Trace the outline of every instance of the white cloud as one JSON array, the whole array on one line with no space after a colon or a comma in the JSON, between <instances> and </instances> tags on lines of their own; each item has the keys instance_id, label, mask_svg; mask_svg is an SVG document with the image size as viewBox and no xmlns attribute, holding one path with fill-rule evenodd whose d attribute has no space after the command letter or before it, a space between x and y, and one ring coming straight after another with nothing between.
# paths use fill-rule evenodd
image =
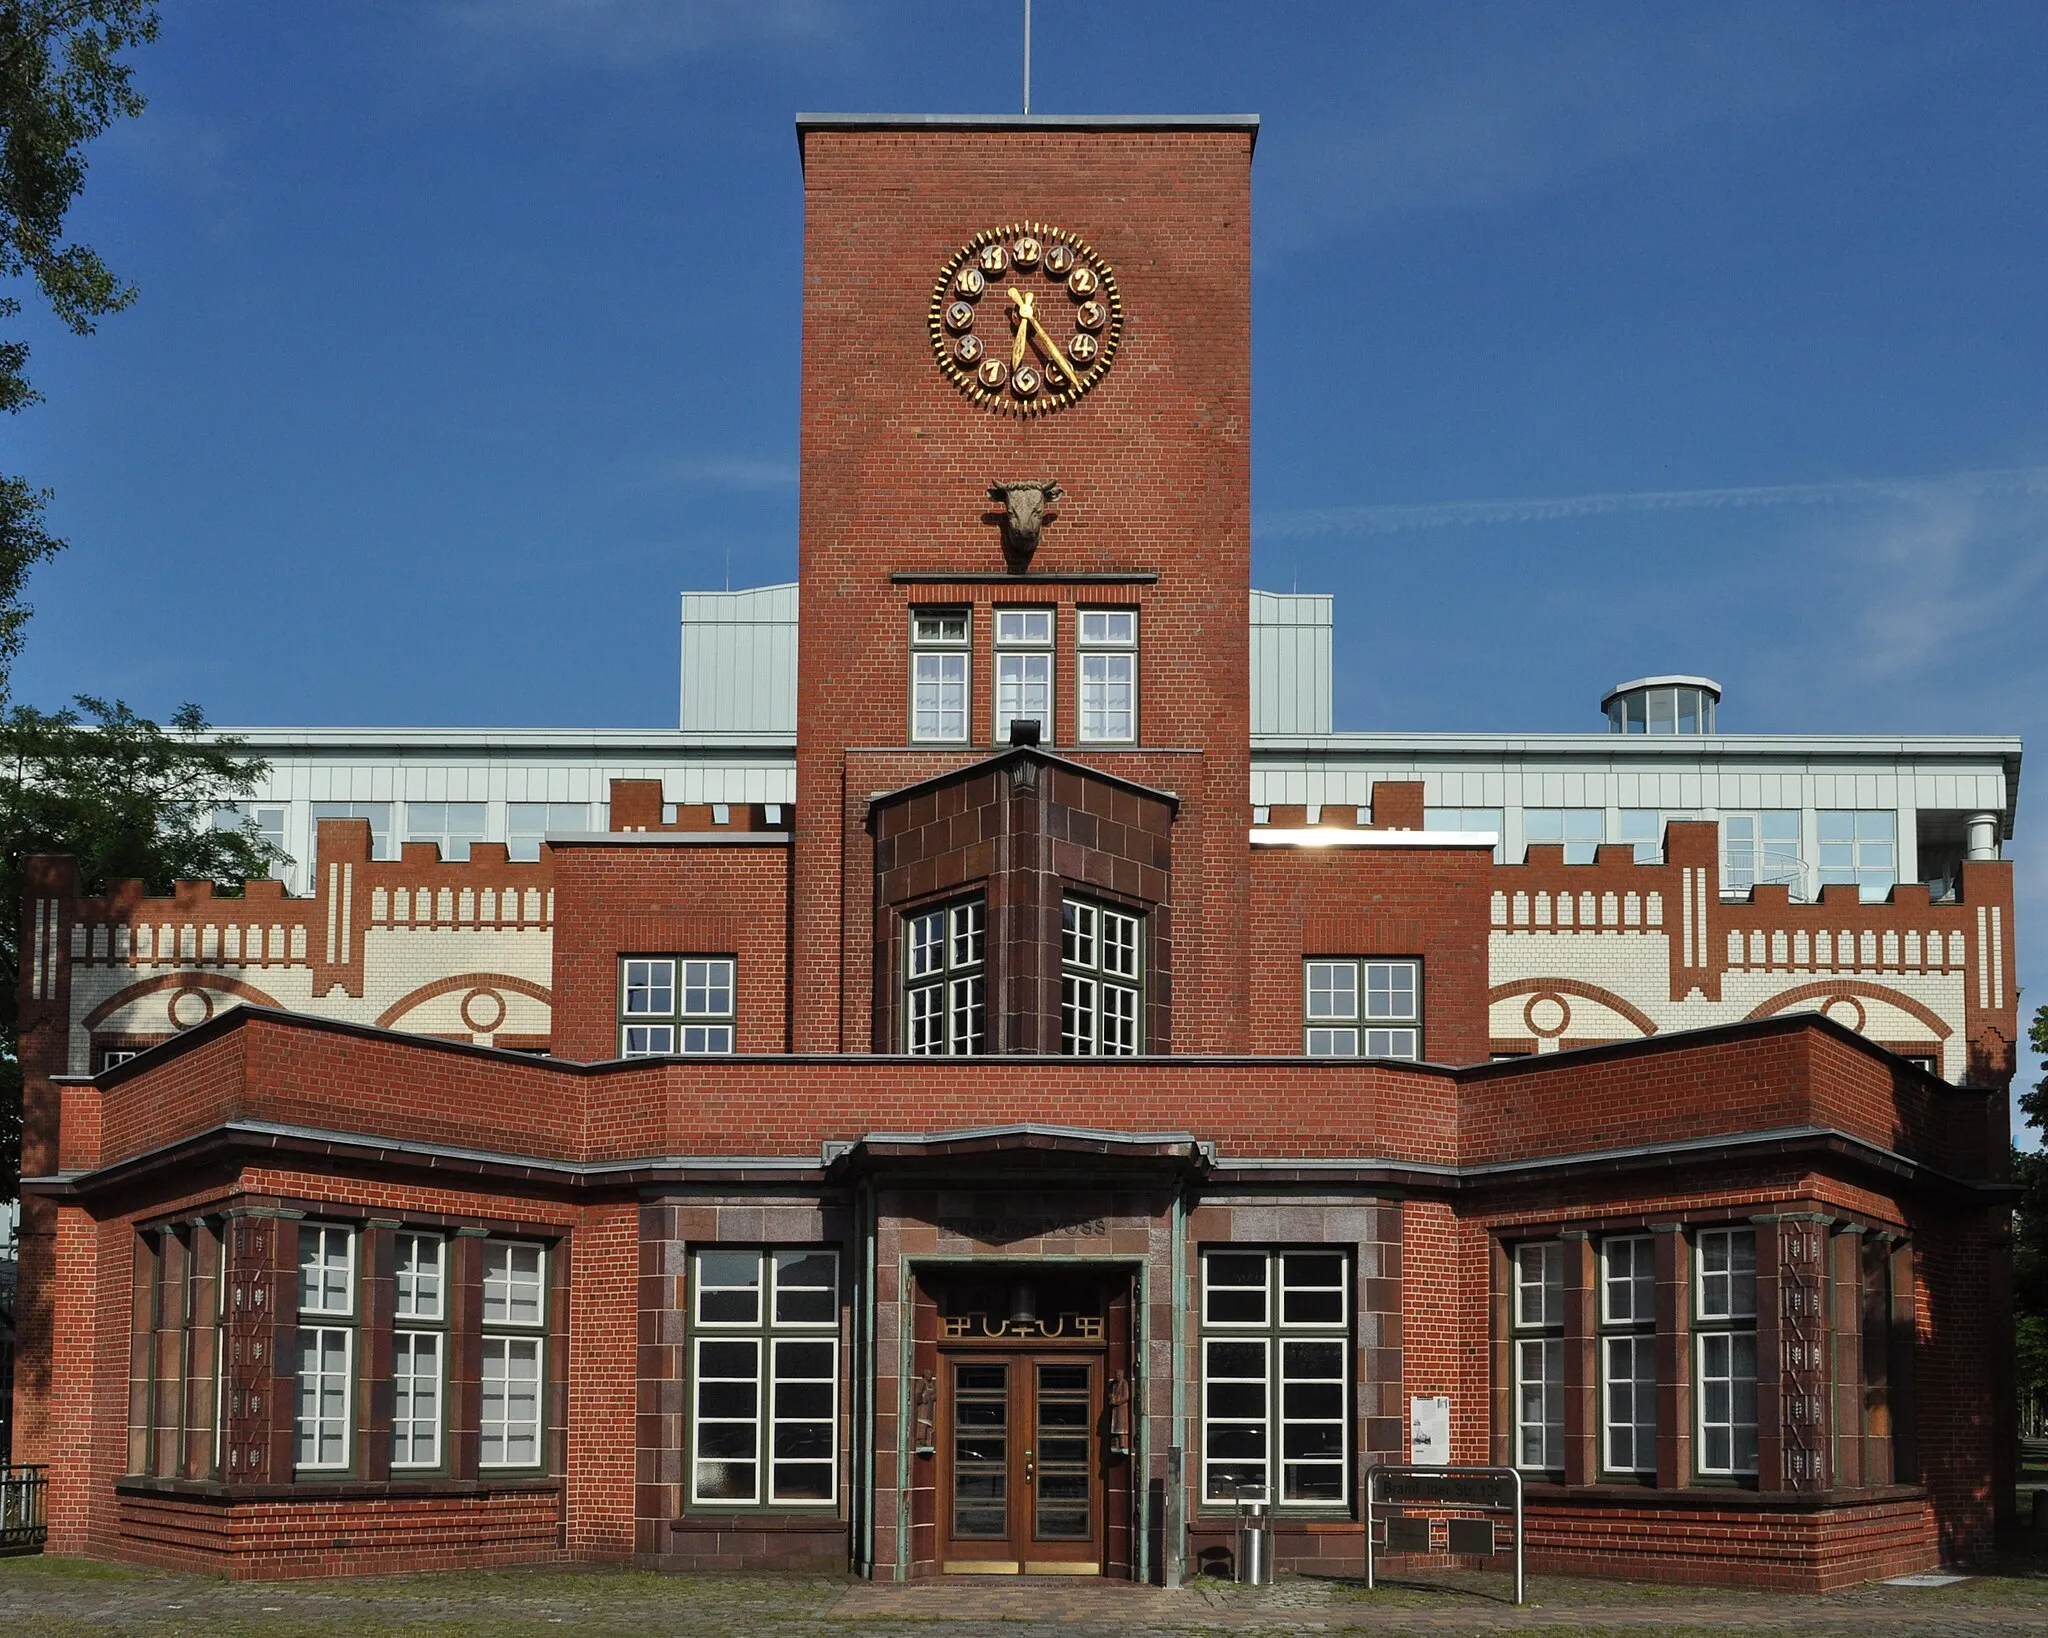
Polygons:
<instances>
[{"instance_id":1,"label":"white cloud","mask_svg":"<svg viewBox=\"0 0 2048 1638\"><path fill-rule=\"evenodd\" d=\"M825 40L841 33L843 8L833 0L439 0L431 15L451 48L481 72L514 75L572 64L632 73L658 67L680 58Z\"/></svg>"},{"instance_id":2,"label":"white cloud","mask_svg":"<svg viewBox=\"0 0 2048 1638\"><path fill-rule=\"evenodd\" d=\"M657 463L651 476L656 484L733 491L762 491L795 486L798 476L795 461L731 455L704 455L673 458Z\"/></svg>"}]
</instances>

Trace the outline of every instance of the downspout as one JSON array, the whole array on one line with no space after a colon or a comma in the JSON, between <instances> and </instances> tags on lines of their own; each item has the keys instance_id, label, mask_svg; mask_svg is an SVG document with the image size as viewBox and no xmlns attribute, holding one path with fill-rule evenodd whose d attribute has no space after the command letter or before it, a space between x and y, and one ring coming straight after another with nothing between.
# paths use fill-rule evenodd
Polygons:
<instances>
[{"instance_id":1,"label":"downspout","mask_svg":"<svg viewBox=\"0 0 2048 1638\"><path fill-rule=\"evenodd\" d=\"M1172 1589L1182 1585L1184 1538L1184 1513L1186 1486L1186 1373L1185 1300L1186 1272L1186 1182L1177 1180L1170 1206L1170 1246L1172 1332L1170 1453L1179 1452L1180 1462L1168 1461L1162 1512L1161 1568L1163 1586Z\"/></svg>"},{"instance_id":2,"label":"downspout","mask_svg":"<svg viewBox=\"0 0 2048 1638\"><path fill-rule=\"evenodd\" d=\"M872 1581L875 1537L876 1345L876 1300L875 1200L872 1179L862 1178L857 1195L857 1231L862 1239L862 1287L858 1304L861 1323L862 1393L864 1429L862 1459L862 1537L859 1573Z\"/></svg>"}]
</instances>

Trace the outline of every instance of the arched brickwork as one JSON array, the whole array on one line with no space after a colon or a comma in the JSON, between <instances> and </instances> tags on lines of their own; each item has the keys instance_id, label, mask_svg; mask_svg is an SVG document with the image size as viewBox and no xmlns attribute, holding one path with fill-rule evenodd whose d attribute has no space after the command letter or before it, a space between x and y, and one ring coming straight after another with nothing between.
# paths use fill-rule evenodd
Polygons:
<instances>
[{"instance_id":1,"label":"arched brickwork","mask_svg":"<svg viewBox=\"0 0 2048 1638\"><path fill-rule=\"evenodd\" d=\"M164 990L204 989L226 993L254 1005L283 1010L281 1003L267 993L240 980L217 974L186 971L179 971L143 980L116 993L90 1011L81 1022L81 1027L90 1033L123 1008L152 993Z\"/></svg>"},{"instance_id":2,"label":"arched brickwork","mask_svg":"<svg viewBox=\"0 0 2048 1638\"><path fill-rule=\"evenodd\" d=\"M1953 1027L1923 1002L1889 986L1851 980L1812 981L1783 991L1764 1001L1747 1016L1752 1020L1776 1015L1803 1001L1819 998L1866 998L1879 1001L1908 1013L1926 1025L1937 1039L1946 1041L1954 1032Z\"/></svg>"},{"instance_id":3,"label":"arched brickwork","mask_svg":"<svg viewBox=\"0 0 2048 1638\"><path fill-rule=\"evenodd\" d=\"M1489 1004L1522 996L1534 996L1548 993L1585 999L1609 1008L1632 1023L1646 1036L1657 1034L1657 1025L1645 1012L1612 990L1582 981L1557 977L1547 977L1517 981L1492 987L1488 994Z\"/></svg>"},{"instance_id":4,"label":"arched brickwork","mask_svg":"<svg viewBox=\"0 0 2048 1638\"><path fill-rule=\"evenodd\" d=\"M552 993L549 988L529 980L499 973L476 972L449 976L420 986L387 1008L375 1021L376 1027L391 1028L407 1013L429 1001L453 992L482 988L515 992L536 1000L553 1009Z\"/></svg>"}]
</instances>

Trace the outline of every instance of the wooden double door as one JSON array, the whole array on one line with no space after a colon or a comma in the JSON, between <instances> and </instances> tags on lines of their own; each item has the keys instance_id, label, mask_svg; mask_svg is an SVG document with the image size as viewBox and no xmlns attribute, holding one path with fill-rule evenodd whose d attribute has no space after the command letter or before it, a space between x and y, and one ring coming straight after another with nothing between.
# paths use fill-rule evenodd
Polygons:
<instances>
[{"instance_id":1,"label":"wooden double door","mask_svg":"<svg viewBox=\"0 0 2048 1638\"><path fill-rule=\"evenodd\" d=\"M938 1531L941 1568L949 1573L1101 1574L1105 1555L1104 1357L1082 1351L1040 1352L1017 1350L940 1353Z\"/></svg>"}]
</instances>

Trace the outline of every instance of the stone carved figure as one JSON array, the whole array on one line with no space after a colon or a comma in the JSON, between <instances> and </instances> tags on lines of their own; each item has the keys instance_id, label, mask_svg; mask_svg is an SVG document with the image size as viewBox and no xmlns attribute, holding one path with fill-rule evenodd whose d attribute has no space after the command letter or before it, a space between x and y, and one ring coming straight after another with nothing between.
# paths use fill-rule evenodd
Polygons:
<instances>
[{"instance_id":1,"label":"stone carved figure","mask_svg":"<svg viewBox=\"0 0 2048 1638\"><path fill-rule=\"evenodd\" d=\"M1047 507L1062 496L1063 490L1052 480L1031 480L1005 483L999 481L991 484L988 492L991 499L1002 503L1008 508L1003 522L1005 550L1020 564L1027 563L1038 543L1042 527L1048 516Z\"/></svg>"}]
</instances>

